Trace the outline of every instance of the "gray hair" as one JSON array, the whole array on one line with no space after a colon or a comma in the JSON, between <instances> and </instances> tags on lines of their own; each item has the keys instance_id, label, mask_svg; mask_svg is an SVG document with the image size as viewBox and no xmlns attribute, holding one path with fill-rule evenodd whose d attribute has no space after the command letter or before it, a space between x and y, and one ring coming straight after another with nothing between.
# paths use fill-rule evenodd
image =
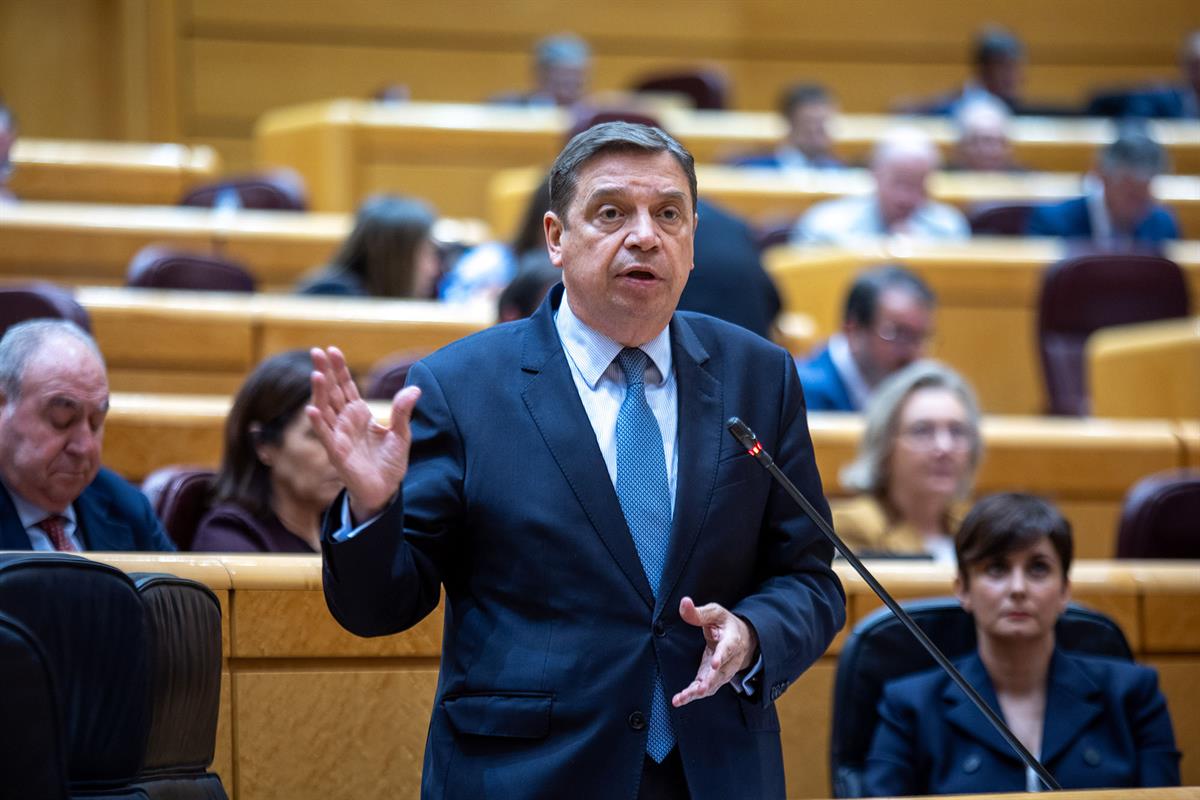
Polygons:
<instances>
[{"instance_id":1,"label":"gray hair","mask_svg":"<svg viewBox=\"0 0 1200 800\"><path fill-rule=\"evenodd\" d=\"M94 339L73 321L49 318L28 320L9 327L0 340L0 392L8 402L20 398L22 378L29 361L40 352L44 345L51 340L63 337L73 338L82 343L94 354L103 368L104 360Z\"/></svg>"},{"instance_id":2,"label":"gray hair","mask_svg":"<svg viewBox=\"0 0 1200 800\"><path fill-rule=\"evenodd\" d=\"M1146 178L1150 178L1168 171L1169 167L1167 155L1163 147L1145 132L1134 127L1119 132L1117 139L1102 149L1098 155L1099 172L1108 175L1123 171L1132 172Z\"/></svg>"},{"instance_id":3,"label":"gray hair","mask_svg":"<svg viewBox=\"0 0 1200 800\"><path fill-rule=\"evenodd\" d=\"M954 122L960 138L981 130L998 132L1007 135L1012 115L1010 109L1002 102L989 95L982 94L968 100L960 105L954 115Z\"/></svg>"},{"instance_id":4,"label":"gray hair","mask_svg":"<svg viewBox=\"0 0 1200 800\"><path fill-rule=\"evenodd\" d=\"M962 497L969 493L976 469L982 457L982 439L980 433L980 411L974 391L958 373L942 363L931 360L922 360L913 363L885 379L872 395L865 410L866 423L856 459L841 470L840 479L844 487L881 497L886 491L900 413L909 397L918 390L928 388L945 389L955 394L966 409L971 436L968 474L959 490Z\"/></svg>"},{"instance_id":5,"label":"gray hair","mask_svg":"<svg viewBox=\"0 0 1200 800\"><path fill-rule=\"evenodd\" d=\"M889 129L883 133L873 148L870 163L872 169L896 159L916 157L928 162L932 168L937 168L941 162L940 151L929 134L916 126L906 125Z\"/></svg>"},{"instance_id":6,"label":"gray hair","mask_svg":"<svg viewBox=\"0 0 1200 800\"><path fill-rule=\"evenodd\" d=\"M574 136L557 157L550 171L550 209L565 223L566 213L574 197L579 172L583 165L597 155L616 152L639 152L649 154L668 152L674 157L687 177L694 213L697 199L697 182L693 157L679 142L661 129L641 124L616 121L596 125Z\"/></svg>"},{"instance_id":7,"label":"gray hair","mask_svg":"<svg viewBox=\"0 0 1200 800\"><path fill-rule=\"evenodd\" d=\"M539 68L561 65L580 66L586 66L590 59L590 48L583 39L573 34L558 34L545 37L538 42L535 48L535 59Z\"/></svg>"}]
</instances>

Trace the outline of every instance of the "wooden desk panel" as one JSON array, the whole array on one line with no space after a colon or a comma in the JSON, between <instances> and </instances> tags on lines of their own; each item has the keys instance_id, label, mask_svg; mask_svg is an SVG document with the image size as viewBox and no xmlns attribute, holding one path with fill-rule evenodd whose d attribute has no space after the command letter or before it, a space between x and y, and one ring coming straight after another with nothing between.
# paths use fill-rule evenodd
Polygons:
<instances>
[{"instance_id":1,"label":"wooden desk panel","mask_svg":"<svg viewBox=\"0 0 1200 800\"><path fill-rule=\"evenodd\" d=\"M0 217L0 275L5 281L50 280L71 285L124 284L129 262L141 248L153 244L222 255L242 263L258 280L260 290L291 291L304 274L328 262L352 227L349 215L241 210L232 213L205 209L161 206L122 206L76 203L23 202L6 207ZM434 236L441 241L470 246L488 238L487 227L477 221L444 218L435 223Z\"/></svg>"},{"instance_id":2,"label":"wooden desk panel","mask_svg":"<svg viewBox=\"0 0 1200 800\"><path fill-rule=\"evenodd\" d=\"M355 100L338 100L274 110L260 118L255 131L258 161L264 166L290 166L303 173L311 191L314 210L349 211L380 178L371 178L373 170L386 168L389 181L399 181L408 192L427 197L447 216L482 217L486 211L487 179L499 169L549 165L561 147L569 121L559 109L516 109L491 106L415 102L390 106ZM733 153L771 149L783 133L783 122L776 114L764 112L713 112L666 109L659 115L664 127L690 149L699 163L717 162ZM1041 171L1080 173L1090 168L1096 146L1112 140L1115 128L1105 120L1017 118L1012 126L1016 157L1028 167ZM896 118L884 115L843 115L831 126L837 154L852 162L862 160L882 132L896 124ZM1200 173L1200 132L1185 124L1154 123L1155 133L1172 154L1175 170L1183 174ZM912 122L928 131L941 148L948 150L956 136L947 120L929 118ZM448 168L459 176L444 187L430 165Z\"/></svg>"},{"instance_id":3,"label":"wooden desk panel","mask_svg":"<svg viewBox=\"0 0 1200 800\"><path fill-rule=\"evenodd\" d=\"M911 243L885 240L846 248L775 247L764 254L764 261L783 295L785 308L812 316L819 336L827 336L840 326L841 308L853 276L861 269L878 264L901 263L921 276L938 296L937 333L929 354L947 362L971 381L985 410L994 413L1019 414L1041 413L1045 407L1036 338L1036 306L1044 268L1069 254L1063 243L1054 239L978 238L964 243ZM1166 253L1182 266L1193 296L1200 296L1200 241L1172 243Z\"/></svg>"},{"instance_id":4,"label":"wooden desk panel","mask_svg":"<svg viewBox=\"0 0 1200 800\"><path fill-rule=\"evenodd\" d=\"M21 137L12 149L13 173L10 184L13 192L24 201L64 201L80 203L117 203L175 205L193 185L217 179L221 161L213 148L203 145L159 144L43 139Z\"/></svg>"},{"instance_id":5,"label":"wooden desk panel","mask_svg":"<svg viewBox=\"0 0 1200 800\"><path fill-rule=\"evenodd\" d=\"M1098 331L1088 339L1086 353L1087 378L1093 413L1110 417L1151 417L1200 420L1200 315L1192 318L1113 327Z\"/></svg>"},{"instance_id":6,"label":"wooden desk panel","mask_svg":"<svg viewBox=\"0 0 1200 800\"><path fill-rule=\"evenodd\" d=\"M318 632L334 623L325 610L319 584L320 561L317 556L182 554L108 554L99 557L126 570L145 570L150 559L158 570L195 576L228 593L227 620L234 633L234 653L226 649L231 700L222 704L221 732L236 731L228 740L231 771L218 767L232 796L241 800L285 796L299 800L349 796L416 796L425 737L437 675L436 642L418 628L373 644L342 633L331 639ZM1200 672L1200 641L1193 635L1200 625L1186 614L1200 597L1200 571L1194 562L1173 563L1077 561L1071 572L1075 599L1114 616L1140 660L1159 668L1162 688L1171 705L1179 747L1188 754L1200 747L1200 714L1192 697ZM790 798L822 797L828 794L827 753L835 657L829 652L791 687L779 703ZM877 562L869 564L893 594L903 598L941 596L951 593L954 571L950 565ZM848 593L850 627L880 605L863 582L842 562L834 565ZM1063 797L1132 798L1200 797L1197 790L1123 790L1119 792L1067 793ZM294 628L287 636L263 638L266 647L237 650L241 631L280 630ZM1200 781L1200 765L1184 758L1184 781ZM1172 598L1167 605L1155 606L1153 597Z\"/></svg>"},{"instance_id":7,"label":"wooden desk panel","mask_svg":"<svg viewBox=\"0 0 1200 800\"><path fill-rule=\"evenodd\" d=\"M240 294L92 287L79 288L75 296L92 317L95 336L107 360L111 387L116 391L205 392L235 393L247 373L265 357L288 349L335 345L343 349L352 368L364 376L373 364L387 355L403 351L429 352L494 323L493 310L479 307L465 307L422 301L255 294Z\"/></svg>"}]
</instances>

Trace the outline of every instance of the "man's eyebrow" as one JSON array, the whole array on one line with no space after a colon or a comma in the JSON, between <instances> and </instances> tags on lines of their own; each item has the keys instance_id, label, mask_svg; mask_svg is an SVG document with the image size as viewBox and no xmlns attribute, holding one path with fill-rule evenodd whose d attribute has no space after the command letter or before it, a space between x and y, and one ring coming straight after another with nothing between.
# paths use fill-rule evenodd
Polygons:
<instances>
[{"instance_id":1,"label":"man's eyebrow","mask_svg":"<svg viewBox=\"0 0 1200 800\"><path fill-rule=\"evenodd\" d=\"M592 204L606 200L613 197L622 195L625 191L625 187L620 185L604 186L599 187L589 194L587 200L588 204ZM660 201L664 200L671 201L682 201L687 199L689 195L681 190L671 189L659 193Z\"/></svg>"}]
</instances>

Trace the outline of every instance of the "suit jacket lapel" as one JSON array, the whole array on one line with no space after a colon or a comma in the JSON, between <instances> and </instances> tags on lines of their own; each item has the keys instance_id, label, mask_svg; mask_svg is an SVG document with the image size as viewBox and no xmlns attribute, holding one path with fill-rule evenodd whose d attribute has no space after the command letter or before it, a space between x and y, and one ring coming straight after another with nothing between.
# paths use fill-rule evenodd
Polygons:
<instances>
[{"instance_id":1,"label":"suit jacket lapel","mask_svg":"<svg viewBox=\"0 0 1200 800\"><path fill-rule=\"evenodd\" d=\"M0 550L29 550L33 547L7 490L4 486L0 485Z\"/></svg>"},{"instance_id":2,"label":"suit jacket lapel","mask_svg":"<svg viewBox=\"0 0 1200 800\"><path fill-rule=\"evenodd\" d=\"M942 702L947 707L946 720L964 735L985 745L1004 758L1019 762L1019 758L1009 745L964 693L953 682L948 682L942 694ZM996 694L986 670L977 654L972 654L957 665L963 676L982 697L989 707L1002 716Z\"/></svg>"},{"instance_id":3,"label":"suit jacket lapel","mask_svg":"<svg viewBox=\"0 0 1200 800\"><path fill-rule=\"evenodd\" d=\"M1102 691L1072 657L1056 649L1051 660L1043 728L1041 761L1049 764L1077 739L1078 735L1103 712Z\"/></svg>"},{"instance_id":4,"label":"suit jacket lapel","mask_svg":"<svg viewBox=\"0 0 1200 800\"><path fill-rule=\"evenodd\" d=\"M128 526L113 518L109 511L112 503L111 498L100 494L89 486L73 504L76 512L77 528L77 536L83 549L89 551L120 551L129 549L134 540Z\"/></svg>"},{"instance_id":5,"label":"suit jacket lapel","mask_svg":"<svg viewBox=\"0 0 1200 800\"><path fill-rule=\"evenodd\" d=\"M703 366L710 357L684 318L677 316L672 321L672 355L677 383L678 411L678 471L671 539L658 596L660 608L670 597L694 549L708 511L716 478L721 439L725 434L722 416L723 407L721 385Z\"/></svg>"},{"instance_id":6,"label":"suit jacket lapel","mask_svg":"<svg viewBox=\"0 0 1200 800\"><path fill-rule=\"evenodd\" d=\"M577 392L563 348L554 325L553 312L561 300L562 288L557 286L527 324L523 348L521 369L531 377L521 394L529 413L595 530L634 588L650 608L654 607L654 597L623 515L598 445L592 433L591 424Z\"/></svg>"}]
</instances>

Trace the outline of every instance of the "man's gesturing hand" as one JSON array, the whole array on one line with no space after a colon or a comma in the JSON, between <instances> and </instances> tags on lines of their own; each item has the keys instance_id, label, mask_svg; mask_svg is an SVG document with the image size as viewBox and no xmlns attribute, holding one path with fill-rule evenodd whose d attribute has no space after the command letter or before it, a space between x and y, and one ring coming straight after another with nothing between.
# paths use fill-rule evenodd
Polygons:
<instances>
[{"instance_id":1,"label":"man's gesturing hand","mask_svg":"<svg viewBox=\"0 0 1200 800\"><path fill-rule=\"evenodd\" d=\"M749 667L753 664L758 645L756 633L747 623L717 603L711 603L697 607L689 596L681 599L679 611L681 619L689 624L702 628L706 645L695 680L672 698L672 706L679 707L695 700L710 696L731 680L736 673Z\"/></svg>"},{"instance_id":2,"label":"man's gesturing hand","mask_svg":"<svg viewBox=\"0 0 1200 800\"><path fill-rule=\"evenodd\" d=\"M393 400L390 427L384 427L374 420L368 405L361 397L352 379L343 354L335 346L324 350L315 347L311 352L314 369L312 376L312 400L305 410L315 433L347 488L353 518L358 521L366 520L382 511L397 490L407 471L411 439L410 422L414 406L420 396L419 388L407 387L396 394Z\"/></svg>"}]
</instances>

